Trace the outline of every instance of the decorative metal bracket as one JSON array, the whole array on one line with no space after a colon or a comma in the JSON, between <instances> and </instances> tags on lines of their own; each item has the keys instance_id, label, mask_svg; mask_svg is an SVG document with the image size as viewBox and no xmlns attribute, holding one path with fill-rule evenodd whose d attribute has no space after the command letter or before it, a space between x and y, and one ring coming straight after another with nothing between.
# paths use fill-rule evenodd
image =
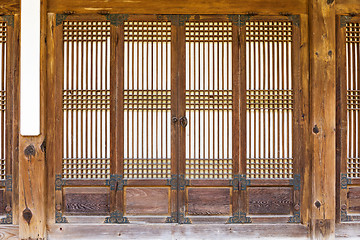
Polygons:
<instances>
[{"instance_id":1,"label":"decorative metal bracket","mask_svg":"<svg viewBox=\"0 0 360 240\"><path fill-rule=\"evenodd\" d=\"M67 219L65 218L67 217L63 217L62 212L56 210L55 213L55 223L69 223Z\"/></svg>"},{"instance_id":2,"label":"decorative metal bracket","mask_svg":"<svg viewBox=\"0 0 360 240\"><path fill-rule=\"evenodd\" d=\"M294 174L293 178L294 179L290 180L290 185L293 185L294 190L300 190L301 188L301 175L299 174Z\"/></svg>"},{"instance_id":3,"label":"decorative metal bracket","mask_svg":"<svg viewBox=\"0 0 360 240\"><path fill-rule=\"evenodd\" d=\"M295 211L293 216L289 217L288 222L289 223L299 223L301 222L301 218L300 211Z\"/></svg>"},{"instance_id":4,"label":"decorative metal bracket","mask_svg":"<svg viewBox=\"0 0 360 240\"><path fill-rule=\"evenodd\" d=\"M10 175L6 175L5 177L5 181L3 181L0 183L0 187L1 186L6 188L6 192L7 191L11 192L12 190L12 176Z\"/></svg>"},{"instance_id":5,"label":"decorative metal bracket","mask_svg":"<svg viewBox=\"0 0 360 240\"><path fill-rule=\"evenodd\" d=\"M124 22L127 21L127 20L129 16L128 14L107 14L105 15L107 20L111 22L109 23L115 26L118 26L123 25Z\"/></svg>"},{"instance_id":6,"label":"decorative metal bracket","mask_svg":"<svg viewBox=\"0 0 360 240\"><path fill-rule=\"evenodd\" d=\"M12 212L8 212L10 213L7 213L5 218L0 219L0 224L12 224L13 222L13 217Z\"/></svg>"},{"instance_id":7,"label":"decorative metal bracket","mask_svg":"<svg viewBox=\"0 0 360 240\"><path fill-rule=\"evenodd\" d=\"M180 212L178 215L178 212L172 212L171 215L171 217L167 217L166 219L166 223L170 223L187 224L191 224L192 222L190 218L185 217L185 214Z\"/></svg>"},{"instance_id":8,"label":"decorative metal bracket","mask_svg":"<svg viewBox=\"0 0 360 240\"><path fill-rule=\"evenodd\" d=\"M5 20L3 21L6 21L8 26L14 27L14 16L12 15L5 15L1 17Z\"/></svg>"},{"instance_id":9,"label":"decorative metal bracket","mask_svg":"<svg viewBox=\"0 0 360 240\"><path fill-rule=\"evenodd\" d=\"M250 180L246 179L246 174L237 174L236 176L235 174L232 180L230 180L230 186L234 187L233 188L233 191L238 191L239 189L243 191L247 189L247 186L250 186L251 182Z\"/></svg>"},{"instance_id":10,"label":"decorative metal bracket","mask_svg":"<svg viewBox=\"0 0 360 240\"><path fill-rule=\"evenodd\" d=\"M67 17L73 13L68 12L70 13L56 14L56 26L60 25L62 24L64 20L66 20Z\"/></svg>"},{"instance_id":11,"label":"decorative metal bracket","mask_svg":"<svg viewBox=\"0 0 360 240\"><path fill-rule=\"evenodd\" d=\"M350 217L347 213L347 210L346 209L342 210L344 209L341 209L341 222L349 222L353 221L353 219L351 215Z\"/></svg>"},{"instance_id":12,"label":"decorative metal bracket","mask_svg":"<svg viewBox=\"0 0 360 240\"><path fill-rule=\"evenodd\" d=\"M237 224L250 223L252 222L250 217L247 217L245 212L237 212L233 214L233 216L228 219L227 224Z\"/></svg>"},{"instance_id":13,"label":"decorative metal bracket","mask_svg":"<svg viewBox=\"0 0 360 240\"><path fill-rule=\"evenodd\" d=\"M292 21L294 26L300 27L300 15L289 15L288 18L291 22Z\"/></svg>"},{"instance_id":14,"label":"decorative metal bracket","mask_svg":"<svg viewBox=\"0 0 360 240\"><path fill-rule=\"evenodd\" d=\"M230 14L229 16L228 14L228 17L229 21L230 21L235 25L239 27L241 27L245 25L247 21L249 21L252 16L254 16L253 14L239 15Z\"/></svg>"},{"instance_id":15,"label":"decorative metal bracket","mask_svg":"<svg viewBox=\"0 0 360 240\"><path fill-rule=\"evenodd\" d=\"M346 16L342 15L341 17L340 15L340 28L342 28L346 26L348 22L350 22L352 18L352 16Z\"/></svg>"},{"instance_id":16,"label":"decorative metal bracket","mask_svg":"<svg viewBox=\"0 0 360 240\"><path fill-rule=\"evenodd\" d=\"M63 187L66 183L63 179L61 174L56 174L55 177L55 190L58 191L62 190L62 185Z\"/></svg>"},{"instance_id":17,"label":"decorative metal bracket","mask_svg":"<svg viewBox=\"0 0 360 240\"><path fill-rule=\"evenodd\" d=\"M347 189L348 185L351 184L351 179L347 177L347 174L345 173L341 173L341 180L340 185L341 183L341 189Z\"/></svg>"},{"instance_id":18,"label":"decorative metal bracket","mask_svg":"<svg viewBox=\"0 0 360 240\"><path fill-rule=\"evenodd\" d=\"M123 216L123 213L122 213L118 211L114 211L110 213L110 217L106 217L104 223L115 224L123 224L130 223L128 219L128 218Z\"/></svg>"},{"instance_id":19,"label":"decorative metal bracket","mask_svg":"<svg viewBox=\"0 0 360 240\"><path fill-rule=\"evenodd\" d=\"M172 174L170 179L167 180L167 185L170 186L171 186L171 190L177 190L177 189L181 190L185 190L185 187L189 185L189 180L185 179L185 175L181 174L180 175Z\"/></svg>"},{"instance_id":20,"label":"decorative metal bracket","mask_svg":"<svg viewBox=\"0 0 360 240\"><path fill-rule=\"evenodd\" d=\"M164 20L164 18L165 18L173 24L173 25L178 26L184 26L187 20L188 21L190 19L191 15L186 15L182 14L180 15L174 14L170 14L168 15L157 15L157 19L160 20Z\"/></svg>"},{"instance_id":21,"label":"decorative metal bracket","mask_svg":"<svg viewBox=\"0 0 360 240\"><path fill-rule=\"evenodd\" d=\"M106 181L105 185L110 186L110 190L116 190L114 191L123 190L123 187L127 185L127 180L125 180L123 179L123 175L112 174L111 176L110 174L110 179L106 180Z\"/></svg>"}]
</instances>

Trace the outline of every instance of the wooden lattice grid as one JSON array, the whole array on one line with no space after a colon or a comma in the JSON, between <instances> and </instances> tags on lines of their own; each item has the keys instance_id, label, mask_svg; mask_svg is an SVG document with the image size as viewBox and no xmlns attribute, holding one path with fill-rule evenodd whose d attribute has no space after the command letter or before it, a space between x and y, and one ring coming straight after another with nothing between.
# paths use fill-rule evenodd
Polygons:
<instances>
[{"instance_id":1,"label":"wooden lattice grid","mask_svg":"<svg viewBox=\"0 0 360 240\"><path fill-rule=\"evenodd\" d=\"M190 179L231 179L233 171L232 168L233 164L232 155L232 106L233 102L232 91L232 40L233 36L232 27L232 23L228 21L216 21L192 20L185 23L186 59L186 115L189 124L186 129L186 177Z\"/></svg>"},{"instance_id":2,"label":"wooden lattice grid","mask_svg":"<svg viewBox=\"0 0 360 240\"><path fill-rule=\"evenodd\" d=\"M68 179L104 179L109 178L110 172L110 21L63 21L64 70L63 93L63 161L62 168L63 178Z\"/></svg>"},{"instance_id":3,"label":"wooden lattice grid","mask_svg":"<svg viewBox=\"0 0 360 240\"><path fill-rule=\"evenodd\" d=\"M124 117L124 178L148 179L171 178L171 114L171 22L164 20L157 21L124 21L124 84L123 95Z\"/></svg>"},{"instance_id":4,"label":"wooden lattice grid","mask_svg":"<svg viewBox=\"0 0 360 240\"><path fill-rule=\"evenodd\" d=\"M347 143L347 173L349 178L360 178L360 127L359 123L360 117L360 77L359 73L360 69L359 65L360 61L360 23L356 22L349 22L346 26L346 52L347 84L347 121L348 126Z\"/></svg>"},{"instance_id":5,"label":"wooden lattice grid","mask_svg":"<svg viewBox=\"0 0 360 240\"><path fill-rule=\"evenodd\" d=\"M7 66L6 62L7 56L7 22L0 21L0 58L0 80L1 78L0 87L0 180L5 180L6 176L6 128L6 119L7 91L6 87L7 83L7 76L6 78Z\"/></svg>"},{"instance_id":6,"label":"wooden lattice grid","mask_svg":"<svg viewBox=\"0 0 360 240\"><path fill-rule=\"evenodd\" d=\"M291 51L293 22L284 20L279 21L255 20L246 22L246 59L247 85L246 89L247 107L247 176L251 178L268 179L287 179L293 177L292 134L293 95L292 84Z\"/></svg>"}]
</instances>

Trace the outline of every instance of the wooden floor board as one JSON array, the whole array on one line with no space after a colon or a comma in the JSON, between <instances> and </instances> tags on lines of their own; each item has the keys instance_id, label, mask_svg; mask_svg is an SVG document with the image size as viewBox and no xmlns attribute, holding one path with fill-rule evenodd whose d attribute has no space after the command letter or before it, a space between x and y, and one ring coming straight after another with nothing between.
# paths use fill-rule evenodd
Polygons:
<instances>
[{"instance_id":1,"label":"wooden floor board","mask_svg":"<svg viewBox=\"0 0 360 240\"><path fill-rule=\"evenodd\" d=\"M113 239L145 239L149 240L170 239L175 239L179 240L184 239L188 240L194 239L198 240L205 239L256 239L307 239L308 231L306 227L302 225L292 224L246 224L242 225L238 224L194 224L188 225L166 224L147 224L107 225L86 225L78 224L74 225L59 224L49 227L49 240L62 239Z\"/></svg>"}]
</instances>

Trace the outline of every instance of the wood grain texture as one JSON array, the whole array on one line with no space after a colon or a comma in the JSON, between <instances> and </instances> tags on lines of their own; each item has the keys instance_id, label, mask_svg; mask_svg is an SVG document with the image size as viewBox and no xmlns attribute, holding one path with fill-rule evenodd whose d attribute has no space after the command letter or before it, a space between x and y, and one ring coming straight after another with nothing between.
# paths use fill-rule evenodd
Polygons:
<instances>
[{"instance_id":1,"label":"wood grain texture","mask_svg":"<svg viewBox=\"0 0 360 240\"><path fill-rule=\"evenodd\" d=\"M247 0L243 1L231 0L196 0L198 1L188 0L179 1L173 0L155 0L151 1L145 0L114 0L110 1L94 0L79 0L75 1L71 0L49 0L49 12L55 12L74 11L77 13L96 13L103 10L113 13L153 14L208 14L241 14L251 12L262 14L278 14L281 12L286 12L294 14L305 13L307 12L307 0L295 0L291 1L285 0Z\"/></svg>"},{"instance_id":2,"label":"wood grain texture","mask_svg":"<svg viewBox=\"0 0 360 240\"><path fill-rule=\"evenodd\" d=\"M19 13L20 11L20 0L2 0L0 3L0 13L3 14L12 14Z\"/></svg>"},{"instance_id":3,"label":"wood grain texture","mask_svg":"<svg viewBox=\"0 0 360 240\"><path fill-rule=\"evenodd\" d=\"M6 202L4 198L5 196L4 197L5 193L5 191L6 190L2 189L0 191L0 214L4 214L5 212Z\"/></svg>"},{"instance_id":4,"label":"wood grain texture","mask_svg":"<svg viewBox=\"0 0 360 240\"><path fill-rule=\"evenodd\" d=\"M308 230L305 226L294 224L237 224L230 225L224 224L193 224L189 225L167 224L146 224L136 225L132 224L126 225L73 225L60 224L49 227L49 239L53 240L62 239L76 239L80 240L103 239L145 239L149 240L172 239L185 239L189 240L210 239L224 239L228 240L233 239L262 239L266 238L271 239L307 239Z\"/></svg>"},{"instance_id":5,"label":"wood grain texture","mask_svg":"<svg viewBox=\"0 0 360 240\"><path fill-rule=\"evenodd\" d=\"M355 13L359 14L360 12L360 2L357 0L337 0L335 5L336 7L336 14L350 14Z\"/></svg>"},{"instance_id":6,"label":"wood grain texture","mask_svg":"<svg viewBox=\"0 0 360 240\"><path fill-rule=\"evenodd\" d=\"M64 189L64 212L72 214L97 215L104 215L110 212L110 194L108 188L93 187L89 188L71 187Z\"/></svg>"},{"instance_id":7,"label":"wood grain texture","mask_svg":"<svg viewBox=\"0 0 360 240\"><path fill-rule=\"evenodd\" d=\"M283 214L290 214L293 206L293 191L291 187L286 188L276 187L251 187L248 191L249 210L249 214L270 214L274 215Z\"/></svg>"},{"instance_id":8,"label":"wood grain texture","mask_svg":"<svg viewBox=\"0 0 360 240\"><path fill-rule=\"evenodd\" d=\"M312 149L312 212L311 227L312 231L311 236L315 239L334 239L335 235L335 198L336 144L335 140L336 120L336 61L335 14L335 1L321 0L310 0L309 5L310 49L310 72L311 82L310 89L311 109L311 125L312 133L311 137Z\"/></svg>"},{"instance_id":9,"label":"wood grain texture","mask_svg":"<svg viewBox=\"0 0 360 240\"><path fill-rule=\"evenodd\" d=\"M348 202L348 208L350 213L360 213L360 187L350 187L347 194Z\"/></svg>"},{"instance_id":10,"label":"wood grain texture","mask_svg":"<svg viewBox=\"0 0 360 240\"><path fill-rule=\"evenodd\" d=\"M15 240L19 239L19 226L15 225L10 226L10 225L6 226L0 226L0 240Z\"/></svg>"},{"instance_id":11,"label":"wood grain texture","mask_svg":"<svg viewBox=\"0 0 360 240\"><path fill-rule=\"evenodd\" d=\"M188 188L187 193L187 214L192 215L230 215L230 209L231 211L230 204L230 188Z\"/></svg>"},{"instance_id":12,"label":"wood grain texture","mask_svg":"<svg viewBox=\"0 0 360 240\"><path fill-rule=\"evenodd\" d=\"M131 215L138 215L142 214L149 215L147 214L158 215L162 215L169 214L169 188L161 188L151 187L147 188L143 187L127 187L125 191L125 202L126 214Z\"/></svg>"}]
</instances>

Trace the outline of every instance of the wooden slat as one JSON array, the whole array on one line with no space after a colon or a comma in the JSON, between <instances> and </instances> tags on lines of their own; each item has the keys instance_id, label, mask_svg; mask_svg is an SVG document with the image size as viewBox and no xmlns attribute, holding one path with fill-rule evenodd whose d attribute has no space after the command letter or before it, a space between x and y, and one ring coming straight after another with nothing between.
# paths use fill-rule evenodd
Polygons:
<instances>
[{"instance_id":1,"label":"wooden slat","mask_svg":"<svg viewBox=\"0 0 360 240\"><path fill-rule=\"evenodd\" d=\"M312 158L312 216L311 227L312 231L311 236L316 239L334 239L335 225L335 167L335 116L336 93L335 48L335 2L323 0L320 1L312 0L309 3L310 43L311 97Z\"/></svg>"}]
</instances>

